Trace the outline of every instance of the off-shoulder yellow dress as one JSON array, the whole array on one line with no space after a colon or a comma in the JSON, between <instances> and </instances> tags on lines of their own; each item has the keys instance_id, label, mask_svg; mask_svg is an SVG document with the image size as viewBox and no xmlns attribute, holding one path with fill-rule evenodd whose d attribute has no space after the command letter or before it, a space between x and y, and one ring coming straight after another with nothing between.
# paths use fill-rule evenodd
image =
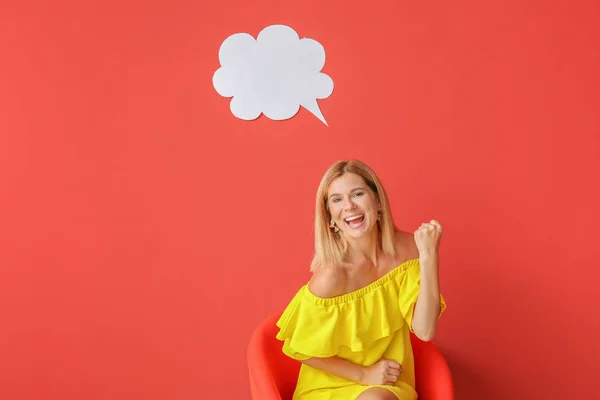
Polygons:
<instances>
[{"instance_id":1,"label":"off-shoulder yellow dress","mask_svg":"<svg viewBox=\"0 0 600 400\"><path fill-rule=\"evenodd\" d=\"M311 293L307 285L303 285L284 311L277 324L280 329L276 337L283 342L283 352L291 358L303 360L313 357L327 357L336 356L367 367L383 358L399 361L403 368L400 377L394 385L365 386L302 364L293 400L351 400L370 387L382 387L391 391L401 400L416 400L413 352L410 341L411 322L420 284L420 268L418 258L403 263L384 276L364 288L341 296L330 298L320 298ZM447 307L441 295L441 313Z\"/></svg>"}]
</instances>

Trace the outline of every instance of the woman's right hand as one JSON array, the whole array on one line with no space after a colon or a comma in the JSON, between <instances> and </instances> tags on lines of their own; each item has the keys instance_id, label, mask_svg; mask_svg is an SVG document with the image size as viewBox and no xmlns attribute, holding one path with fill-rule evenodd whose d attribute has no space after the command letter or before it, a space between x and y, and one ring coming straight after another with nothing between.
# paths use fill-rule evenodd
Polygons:
<instances>
[{"instance_id":1,"label":"woman's right hand","mask_svg":"<svg viewBox=\"0 0 600 400\"><path fill-rule=\"evenodd\" d=\"M392 360L383 359L367 367L363 367L363 374L360 384L365 385L393 385L397 380L402 370L402 366L397 362Z\"/></svg>"}]
</instances>

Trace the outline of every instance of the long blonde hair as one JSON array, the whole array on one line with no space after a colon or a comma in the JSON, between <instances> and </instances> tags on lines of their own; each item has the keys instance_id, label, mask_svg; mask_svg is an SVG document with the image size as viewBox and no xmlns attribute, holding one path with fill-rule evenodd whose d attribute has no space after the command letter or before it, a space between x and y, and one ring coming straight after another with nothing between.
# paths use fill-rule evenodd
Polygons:
<instances>
[{"instance_id":1,"label":"long blonde hair","mask_svg":"<svg viewBox=\"0 0 600 400\"><path fill-rule=\"evenodd\" d=\"M380 203L382 215L378 225L381 241L380 245L384 253L395 258L394 234L397 230L393 220L387 195L379 179L372 169L360 161L356 160L342 160L336 162L327 170L322 179L317 190L315 214L315 253L311 263L310 270L315 271L319 266L328 267L339 265L344 261L347 253L347 242L341 233L336 233L328 226L331 218L327 200L328 189L333 180L347 173L352 173L360 176L374 193Z\"/></svg>"}]
</instances>

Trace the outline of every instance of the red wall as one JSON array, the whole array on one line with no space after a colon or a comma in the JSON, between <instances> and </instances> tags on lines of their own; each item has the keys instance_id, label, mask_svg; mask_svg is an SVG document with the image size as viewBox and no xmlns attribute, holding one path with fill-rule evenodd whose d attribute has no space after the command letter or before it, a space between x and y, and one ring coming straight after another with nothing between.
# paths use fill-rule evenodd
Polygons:
<instances>
[{"instance_id":1,"label":"red wall","mask_svg":"<svg viewBox=\"0 0 600 400\"><path fill-rule=\"evenodd\" d=\"M373 166L387 186L398 226L411 231L423 220L437 218L444 224L442 287L449 306L435 340L452 365L459 399L551 399L596 397L600 330L597 319L600 204L599 54L598 1L419 2L278 1L274 0L214 2L125 0L101 2L3 2L0 20L0 395L4 399L249 399L245 353L251 330L267 315L281 309L309 275L314 194L323 171L338 158L358 158ZM254 35L272 23L284 23L323 44L328 55L324 71L336 82L333 95L320 103L329 128L303 109L290 121L240 121L229 112L229 100L219 96L211 86L220 44L231 33L248 32Z\"/></svg>"}]
</instances>

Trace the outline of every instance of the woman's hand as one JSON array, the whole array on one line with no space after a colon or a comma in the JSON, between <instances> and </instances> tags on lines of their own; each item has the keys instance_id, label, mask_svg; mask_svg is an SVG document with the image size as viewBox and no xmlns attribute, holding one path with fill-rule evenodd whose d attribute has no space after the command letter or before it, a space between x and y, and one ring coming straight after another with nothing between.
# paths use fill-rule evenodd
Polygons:
<instances>
[{"instance_id":1,"label":"woman's hand","mask_svg":"<svg viewBox=\"0 0 600 400\"><path fill-rule=\"evenodd\" d=\"M439 222L435 220L431 220L430 223L423 223L414 233L415 241L420 257L427 257L437 255L439 250L439 245L442 233L442 228Z\"/></svg>"},{"instance_id":2,"label":"woman's hand","mask_svg":"<svg viewBox=\"0 0 600 400\"><path fill-rule=\"evenodd\" d=\"M363 372L362 377L359 383L363 385L393 385L397 380L402 370L402 366L397 362L392 360L383 359L367 367L363 367Z\"/></svg>"}]
</instances>

